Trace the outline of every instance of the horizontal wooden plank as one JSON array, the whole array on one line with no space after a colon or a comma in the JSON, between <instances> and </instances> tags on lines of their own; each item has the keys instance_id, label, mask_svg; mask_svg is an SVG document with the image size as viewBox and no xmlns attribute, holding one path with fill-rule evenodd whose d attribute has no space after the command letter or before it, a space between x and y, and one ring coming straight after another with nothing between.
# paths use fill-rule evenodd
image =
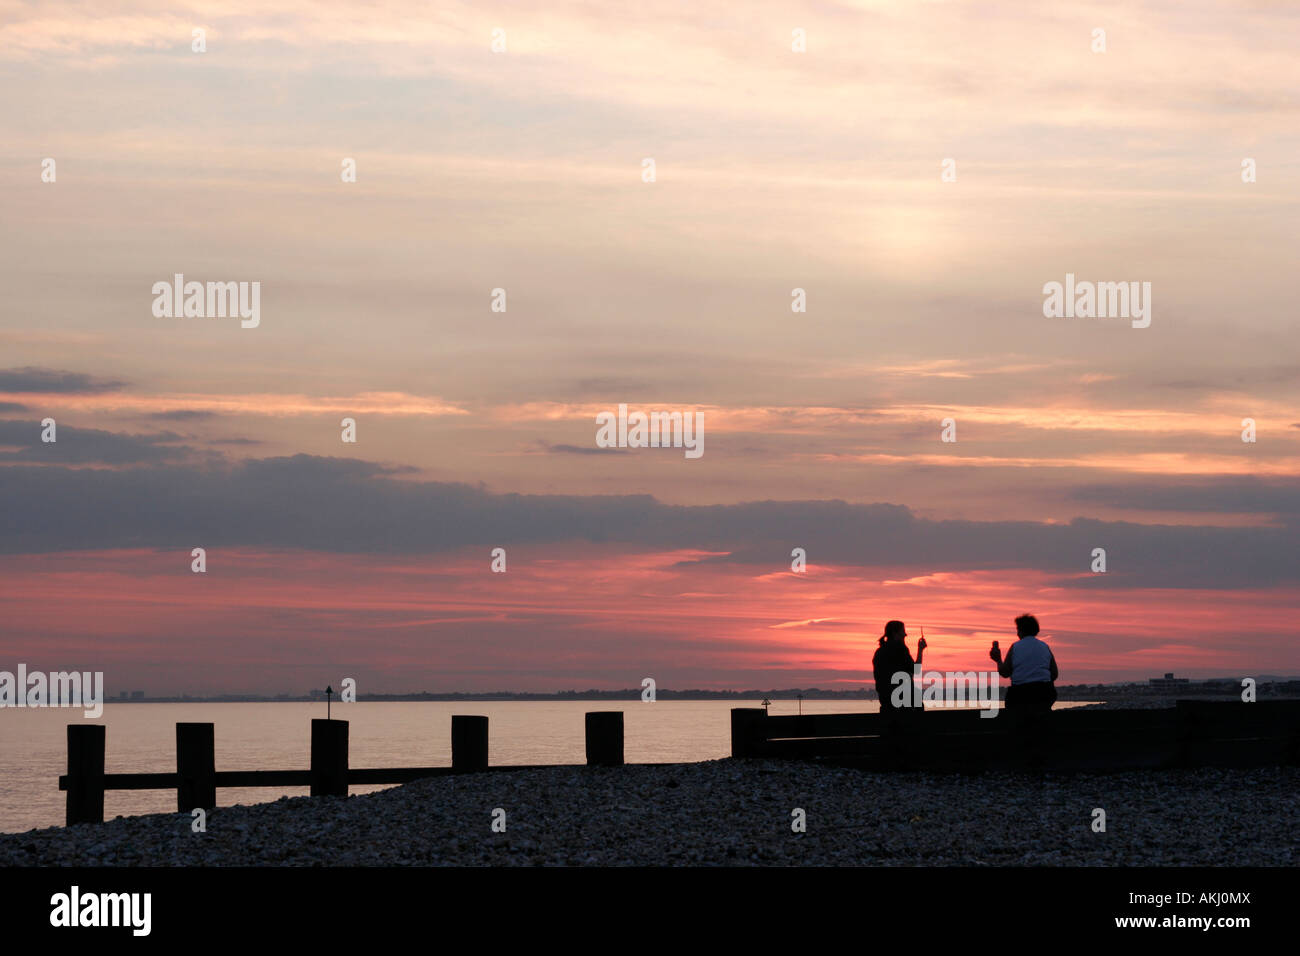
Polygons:
<instances>
[{"instance_id":1,"label":"horizontal wooden plank","mask_svg":"<svg viewBox=\"0 0 1300 956\"><path fill-rule=\"evenodd\" d=\"M348 769L348 784L353 785L400 784L424 778L449 775L455 772L449 767L439 767L435 768L388 768L366 769Z\"/></svg>"},{"instance_id":2,"label":"horizontal wooden plank","mask_svg":"<svg viewBox=\"0 0 1300 956\"><path fill-rule=\"evenodd\" d=\"M1179 722L1191 736L1207 734L1218 736L1284 735L1290 733L1300 733L1300 701L1265 701L1250 703L1238 701L1225 702L1209 701L1178 701L1176 707Z\"/></svg>"},{"instance_id":3,"label":"horizontal wooden plank","mask_svg":"<svg viewBox=\"0 0 1300 956\"><path fill-rule=\"evenodd\" d=\"M928 733L983 733L997 731L1003 722L1001 713L993 717L982 716L983 711L973 708L935 708L931 706L918 715L908 714L903 718L912 717L917 718L907 725L908 729Z\"/></svg>"},{"instance_id":4,"label":"horizontal wooden plank","mask_svg":"<svg viewBox=\"0 0 1300 956\"><path fill-rule=\"evenodd\" d=\"M1133 709L1065 709L1052 711L1048 722L1060 732L1097 732L1149 734L1177 726L1194 736L1237 737L1278 736L1300 733L1300 705L1300 701L1275 701L1250 704L1192 701L1180 701L1177 708ZM913 734L996 733L1006 732L1012 716L1002 711L990 719L975 709L932 709L916 714L907 712L900 718L879 714L823 714L770 716L757 721L754 729L770 741L798 739L881 735L902 728Z\"/></svg>"},{"instance_id":5,"label":"horizontal wooden plank","mask_svg":"<svg viewBox=\"0 0 1300 956\"><path fill-rule=\"evenodd\" d=\"M348 785L374 785L407 783L414 780L470 772L502 772L563 767L586 769L585 763L564 765L493 765L481 771L461 771L448 767L400 768L351 768L348 772ZM306 787L311 784L310 770L236 770L215 772L215 784L219 788ZM112 773L104 775L104 790L130 790L175 789L178 785L177 775L173 773ZM67 775L59 775L58 790L67 791ZM671 766L675 763L652 762L635 766Z\"/></svg>"},{"instance_id":6,"label":"horizontal wooden plank","mask_svg":"<svg viewBox=\"0 0 1300 956\"><path fill-rule=\"evenodd\" d=\"M771 740L818 737L868 736L886 733L895 722L907 722L908 726L921 732L982 732L995 730L999 718L981 717L981 711L971 708L931 708L919 713L906 712L899 717L877 713L855 714L823 714L770 716L756 722L756 726Z\"/></svg>"},{"instance_id":7,"label":"horizontal wooden plank","mask_svg":"<svg viewBox=\"0 0 1300 956\"><path fill-rule=\"evenodd\" d=\"M240 787L247 788L270 787L305 787L311 785L311 772L307 770L238 770L234 771L215 771L215 783L218 788L229 788Z\"/></svg>"},{"instance_id":8,"label":"horizontal wooden plank","mask_svg":"<svg viewBox=\"0 0 1300 956\"><path fill-rule=\"evenodd\" d=\"M1185 741L1179 753L1181 763L1188 766L1238 767L1242 768L1293 763L1297 757L1292 742L1284 738L1267 737L1259 738L1217 739Z\"/></svg>"},{"instance_id":9,"label":"horizontal wooden plank","mask_svg":"<svg viewBox=\"0 0 1300 956\"><path fill-rule=\"evenodd\" d=\"M802 759L821 759L847 766L860 766L871 769L975 772L1024 768L1034 756L1041 768L1062 771L1112 771L1193 766L1245 767L1295 763L1298 755L1296 738L1287 736L1190 739L1180 736L1175 726L1169 725L1140 734L1117 734L1111 730L1075 729L1066 731L1045 723L1042 734L1021 734L1008 721L1006 734L932 734L820 739L788 739L767 743L766 755Z\"/></svg>"},{"instance_id":10,"label":"horizontal wooden plank","mask_svg":"<svg viewBox=\"0 0 1300 956\"><path fill-rule=\"evenodd\" d=\"M836 765L857 766L866 769L969 773L1025 770L1037 761L1038 768L1063 771L1109 771L1168 767L1174 765L1179 755L1178 743L1171 733L1157 740L1130 737L1117 741L1113 735L1089 733L1058 735L1048 734L1036 738L1010 733L1003 735L979 734L941 734L915 738L869 738L877 743L859 746L856 750L840 747L822 758ZM818 757L813 746L805 746L803 757Z\"/></svg>"},{"instance_id":11,"label":"horizontal wooden plank","mask_svg":"<svg viewBox=\"0 0 1300 956\"><path fill-rule=\"evenodd\" d=\"M1177 712L1172 708L1156 708L1143 710L1110 710L1074 709L1052 710L1051 721L1055 727L1073 729L1102 731L1109 730L1121 731L1176 726L1178 719Z\"/></svg>"},{"instance_id":12,"label":"horizontal wooden plank","mask_svg":"<svg viewBox=\"0 0 1300 956\"><path fill-rule=\"evenodd\" d=\"M175 789L178 784L176 773L105 773L103 777L105 790L130 790ZM61 775L58 779L59 790L67 791L68 775Z\"/></svg>"},{"instance_id":13,"label":"horizontal wooden plank","mask_svg":"<svg viewBox=\"0 0 1300 956\"><path fill-rule=\"evenodd\" d=\"M807 715L769 716L755 723L768 740L790 738L857 736L876 734L882 730L878 714L815 714Z\"/></svg>"},{"instance_id":14,"label":"horizontal wooden plank","mask_svg":"<svg viewBox=\"0 0 1300 956\"><path fill-rule=\"evenodd\" d=\"M866 736L850 737L846 736L829 738L790 738L771 741L764 745L761 756L766 757L799 759L825 755L848 754L874 754L887 752L892 747L888 738L877 736Z\"/></svg>"}]
</instances>

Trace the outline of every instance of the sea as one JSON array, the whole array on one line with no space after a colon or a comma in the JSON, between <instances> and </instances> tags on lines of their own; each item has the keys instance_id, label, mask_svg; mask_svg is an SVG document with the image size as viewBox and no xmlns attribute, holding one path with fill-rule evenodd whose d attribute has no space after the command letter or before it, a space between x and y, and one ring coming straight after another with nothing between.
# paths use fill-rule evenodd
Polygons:
<instances>
[{"instance_id":1,"label":"sea","mask_svg":"<svg viewBox=\"0 0 1300 956\"><path fill-rule=\"evenodd\" d=\"M106 728L106 773L175 772L175 723L213 722L216 770L285 770L309 768L310 719L327 716L324 702L108 703L99 718L90 721L78 710L51 708L5 708L0 711L0 832L19 832L65 824L65 794L58 789L58 777L66 771L66 728L69 723L103 723ZM730 756L730 709L759 706L759 700L627 701L334 702L331 717L349 721L349 765L353 768L451 765L450 730L453 713L489 717L489 764L580 764L585 762L584 713L620 709L624 714L625 760L629 763L697 762ZM177 811L175 790L109 791L105 795L105 817ZM877 712L876 700L775 700L769 708L770 715ZM219 789L218 806L274 801L281 797L307 795L307 787ZM367 793L383 786L353 786L349 792ZM1056 708L1078 706L1085 702L1062 702Z\"/></svg>"}]
</instances>

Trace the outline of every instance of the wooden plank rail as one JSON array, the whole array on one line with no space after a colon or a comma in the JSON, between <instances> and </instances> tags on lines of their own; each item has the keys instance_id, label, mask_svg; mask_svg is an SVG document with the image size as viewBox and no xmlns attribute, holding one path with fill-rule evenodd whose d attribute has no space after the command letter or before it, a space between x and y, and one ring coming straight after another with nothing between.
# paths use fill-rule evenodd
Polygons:
<instances>
[{"instance_id":1,"label":"wooden plank rail","mask_svg":"<svg viewBox=\"0 0 1300 956\"><path fill-rule=\"evenodd\" d=\"M251 770L217 771L215 775L217 788L310 787L311 770L298 770ZM466 772L453 767L441 766L417 768L350 768L348 772L348 785L371 785L400 784L431 777L447 776ZM177 788L180 783L175 772L153 773L113 773L104 775L104 790L167 790ZM483 772L492 772L537 769L555 765L495 765L482 768ZM61 774L58 778L58 789L65 792L68 788L69 776Z\"/></svg>"},{"instance_id":2,"label":"wooden plank rail","mask_svg":"<svg viewBox=\"0 0 1300 956\"><path fill-rule=\"evenodd\" d=\"M761 708L737 708L732 711L732 756L823 760L879 769L923 769L967 772L988 769L1039 769L1099 771L1171 767L1226 766L1248 767L1300 763L1300 701L1178 701L1174 709L1057 710L1033 720L1011 711L984 718L977 709L937 709L893 715L875 714L833 714L768 716Z\"/></svg>"},{"instance_id":3,"label":"wooden plank rail","mask_svg":"<svg viewBox=\"0 0 1300 956\"><path fill-rule=\"evenodd\" d=\"M177 768L175 772L105 773L105 726L92 724L68 725L68 772L58 777L59 790L67 792L66 824L102 822L105 791L176 789L179 812L215 807L217 788L308 787L312 795L346 795L350 785L401 784L424 778L474 772L492 772L535 769L550 765L488 765L488 717L456 715L452 716L452 766L435 767L351 768L348 763L348 721L312 719L311 724L310 768L301 770L216 770L213 723L177 723ZM624 761L623 713L615 711L587 713L585 722L587 766L622 766Z\"/></svg>"}]
</instances>

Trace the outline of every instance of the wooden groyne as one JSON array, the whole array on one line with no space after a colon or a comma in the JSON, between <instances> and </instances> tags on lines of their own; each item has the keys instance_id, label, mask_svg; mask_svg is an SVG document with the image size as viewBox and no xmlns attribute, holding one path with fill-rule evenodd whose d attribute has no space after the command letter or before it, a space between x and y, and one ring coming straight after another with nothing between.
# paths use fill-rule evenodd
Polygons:
<instances>
[{"instance_id":1,"label":"wooden groyne","mask_svg":"<svg viewBox=\"0 0 1300 956\"><path fill-rule=\"evenodd\" d=\"M1251 767L1300 764L1300 701L1227 702L1182 700L1166 709L1066 709L1028 718L1003 710L990 719L975 709L942 709L893 715L875 713L769 716L762 707L731 710L732 757L808 760L869 769L974 772L997 770L1112 771L1198 767ZM68 764L57 784L67 793L66 824L103 822L105 791L175 789L178 812L215 808L218 788L307 787L312 795L346 795L352 785L392 785L452 774L530 769L537 765L489 765L487 716L455 715L451 723L451 766L358 769L349 765L347 720L312 719L308 769L270 770L216 770L213 723L176 723L176 772L105 773L106 728L100 723L67 726ZM621 766L624 762L623 712L609 711L585 714L586 766Z\"/></svg>"},{"instance_id":2,"label":"wooden groyne","mask_svg":"<svg viewBox=\"0 0 1300 956\"><path fill-rule=\"evenodd\" d=\"M176 789L178 812L215 808L217 788L309 787L311 795L347 795L350 785L400 784L423 778L463 773L525 769L532 765L488 765L488 717L456 714L451 722L451 767L351 768L348 756L348 720L311 719L310 760L309 769L279 770L217 770L215 766L215 728L213 723L176 723L176 772L149 773L105 773L106 729L102 724L67 725L68 773L59 777L59 789L66 792L66 825L103 821L105 791ZM585 723L586 766L621 766L624 762L624 731L622 711L587 712Z\"/></svg>"},{"instance_id":3,"label":"wooden groyne","mask_svg":"<svg viewBox=\"0 0 1300 956\"><path fill-rule=\"evenodd\" d=\"M1300 763L1300 701L1227 702L1181 700L1171 709L1065 709L1030 718L1005 710L990 718L973 709L942 709L901 714L821 714L797 716L769 716L762 708L736 708L730 713L733 757L812 759L879 770L940 770L968 772L996 769L1047 769L1065 771L1106 771L1207 766L1249 767Z\"/></svg>"}]
</instances>

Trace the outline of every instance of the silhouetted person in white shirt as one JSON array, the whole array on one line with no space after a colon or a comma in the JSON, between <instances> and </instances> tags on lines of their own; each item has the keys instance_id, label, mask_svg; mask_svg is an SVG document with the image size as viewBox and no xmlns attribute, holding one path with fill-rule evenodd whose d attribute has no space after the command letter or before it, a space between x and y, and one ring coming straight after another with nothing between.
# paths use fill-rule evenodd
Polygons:
<instances>
[{"instance_id":1,"label":"silhouetted person in white shirt","mask_svg":"<svg viewBox=\"0 0 1300 956\"><path fill-rule=\"evenodd\" d=\"M1033 615L1025 614L1015 619L1018 640L1007 652L1005 660L995 640L989 656L997 664L1000 676L1012 679L1006 696L1004 708L1029 713L1045 713L1050 711L1057 698L1054 682L1058 677L1058 667L1051 650L1046 643L1038 639L1039 623Z\"/></svg>"}]
</instances>

